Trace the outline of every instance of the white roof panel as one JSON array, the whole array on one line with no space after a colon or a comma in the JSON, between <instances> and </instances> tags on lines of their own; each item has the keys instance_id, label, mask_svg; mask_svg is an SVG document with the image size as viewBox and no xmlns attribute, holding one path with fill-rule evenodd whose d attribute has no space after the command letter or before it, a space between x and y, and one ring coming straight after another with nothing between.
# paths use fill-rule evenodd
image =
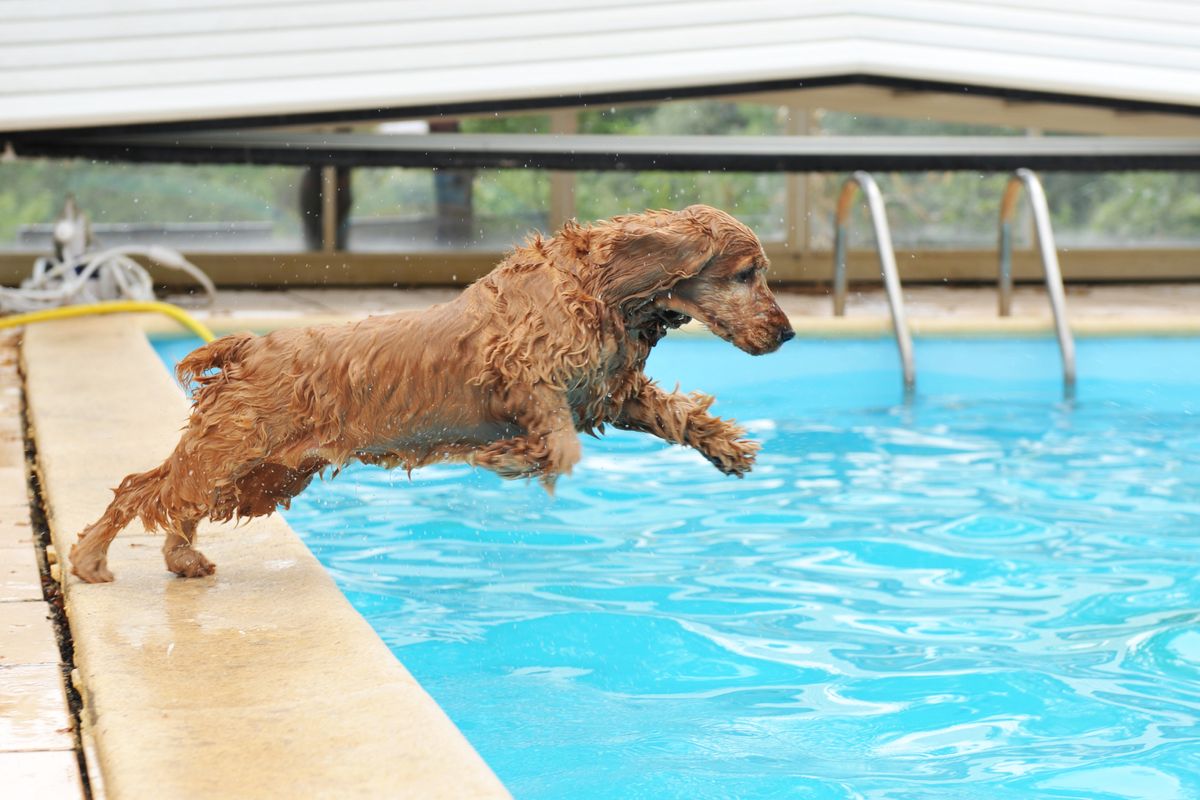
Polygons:
<instances>
[{"instance_id":1,"label":"white roof panel","mask_svg":"<svg viewBox=\"0 0 1200 800\"><path fill-rule=\"evenodd\" d=\"M450 103L510 100L852 75L865 75L1200 107L1200 3L1048 0L746 0L509 0L503 4L476 0L350 0L171 0L0 0L0 129L9 131L397 108Z\"/></svg>"}]
</instances>

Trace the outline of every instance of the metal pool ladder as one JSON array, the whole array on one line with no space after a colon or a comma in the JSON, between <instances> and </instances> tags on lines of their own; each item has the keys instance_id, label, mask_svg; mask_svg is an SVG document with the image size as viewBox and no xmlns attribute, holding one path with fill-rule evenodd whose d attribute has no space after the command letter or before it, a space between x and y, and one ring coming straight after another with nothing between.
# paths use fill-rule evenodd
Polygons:
<instances>
[{"instance_id":1,"label":"metal pool ladder","mask_svg":"<svg viewBox=\"0 0 1200 800\"><path fill-rule=\"evenodd\" d=\"M1028 169L1020 168L1010 177L1003 195L1000 212L999 241L999 316L1010 316L1013 290L1012 259L1012 228L1021 186L1026 189L1035 223L1036 237L1063 365L1064 385L1068 395L1073 394L1076 378L1074 341L1066 317L1064 288L1053 236L1047 202L1043 188L1036 174Z\"/></svg>"},{"instance_id":2,"label":"metal pool ladder","mask_svg":"<svg viewBox=\"0 0 1200 800\"><path fill-rule=\"evenodd\" d=\"M915 386L915 371L912 342L905 316L900 282L883 199L878 187L870 174L864 171L855 171L843 184L835 213L834 282L834 316L844 316L847 291L846 256L849 217L856 191L860 186L865 194L873 225L881 270L890 310L893 330L900 356L906 393L911 394Z\"/></svg>"}]
</instances>

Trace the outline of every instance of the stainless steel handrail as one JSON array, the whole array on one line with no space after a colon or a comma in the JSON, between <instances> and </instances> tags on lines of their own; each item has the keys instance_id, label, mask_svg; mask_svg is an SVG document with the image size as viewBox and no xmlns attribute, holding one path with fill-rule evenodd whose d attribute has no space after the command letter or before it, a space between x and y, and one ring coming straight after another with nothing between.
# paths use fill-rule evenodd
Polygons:
<instances>
[{"instance_id":1,"label":"stainless steel handrail","mask_svg":"<svg viewBox=\"0 0 1200 800\"><path fill-rule=\"evenodd\" d=\"M1012 228L1021 187L1025 188L1034 218L1037 242L1063 364L1064 384L1069 392L1073 391L1076 379L1074 342L1065 313L1065 293L1053 236L1048 206L1043 188L1036 174L1031 169L1017 169L1007 182L1000 209L999 251L999 315L1008 317L1011 313L1013 285L1012 266Z\"/></svg>"},{"instance_id":2,"label":"stainless steel handrail","mask_svg":"<svg viewBox=\"0 0 1200 800\"><path fill-rule=\"evenodd\" d=\"M861 187L865 194L873 225L881 270L890 310L893 329L901 360L905 389L911 393L915 385L915 370L912 343L904 312L900 282L883 199L876 183L868 172L856 171L844 182L839 196L835 217L834 277L834 315L844 317L847 291L846 258L848 220L857 188Z\"/></svg>"}]
</instances>

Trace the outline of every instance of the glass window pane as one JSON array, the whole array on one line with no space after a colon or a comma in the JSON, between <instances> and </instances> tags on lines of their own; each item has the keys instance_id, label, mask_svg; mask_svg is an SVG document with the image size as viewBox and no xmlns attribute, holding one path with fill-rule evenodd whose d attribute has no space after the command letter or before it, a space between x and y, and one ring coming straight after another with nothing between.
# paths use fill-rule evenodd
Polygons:
<instances>
[{"instance_id":1,"label":"glass window pane","mask_svg":"<svg viewBox=\"0 0 1200 800\"><path fill-rule=\"evenodd\" d=\"M1200 243L1200 176L1193 172L1048 172L1040 174L1050 208L1056 243L1061 247L1098 248L1143 247L1193 247ZM996 247L999 204L1008 177L1006 173L930 172L922 173L882 173L874 175L886 199L891 232L896 247L908 249L990 249ZM814 116L822 135L959 135L1026 136L1024 129L886 117L819 110ZM832 248L832 213L844 174L813 176L812 232L811 247L819 250ZM874 247L868 219L860 201L851 230L851 247ZM1016 245L1032 246L1032 222L1015 225ZM1028 221L1028 209L1023 196L1017 217Z\"/></svg>"},{"instance_id":2,"label":"glass window pane","mask_svg":"<svg viewBox=\"0 0 1200 800\"><path fill-rule=\"evenodd\" d=\"M999 206L1007 177L1002 174L985 174L961 172L920 173L872 173L885 200L889 228L896 249L988 249L996 247ZM815 250L831 250L833 245L833 220L837 199L847 174L814 174L810 184L813 189L810 225L810 245ZM850 248L874 249L874 237L863 194L859 192L850 222ZM1017 225L1015 244L1022 246L1028 242L1025 226Z\"/></svg>"},{"instance_id":3,"label":"glass window pane","mask_svg":"<svg viewBox=\"0 0 1200 800\"><path fill-rule=\"evenodd\" d=\"M872 173L886 201L889 226L895 247L902 249L984 249L996 247L999 204L1006 178L1001 174L947 171L912 173ZM817 135L860 136L947 136L951 135L1016 136L1025 134L1022 129L943 122L927 119L898 118L818 109L813 116ZM810 229L810 247L827 251L833 247L833 214L843 181L849 176L843 173L813 175ZM874 238L864 201L860 193L850 226L851 248L874 248ZM1018 246L1026 231L1018 225Z\"/></svg>"},{"instance_id":4,"label":"glass window pane","mask_svg":"<svg viewBox=\"0 0 1200 800\"><path fill-rule=\"evenodd\" d=\"M1196 247L1200 242L1200 174L1163 172L1053 173L1040 174L1050 210L1056 245L1068 248ZM935 173L874 173L885 199L893 244L899 249L994 249L997 245L999 207L1008 173L939 172ZM811 247L819 251L832 249L833 213L845 174L821 174L812 177ZM873 234L861 194L851 219L850 247L874 248ZM1014 229L1014 244L1019 247L1031 247L1033 229L1026 199L1022 193Z\"/></svg>"},{"instance_id":5,"label":"glass window pane","mask_svg":"<svg viewBox=\"0 0 1200 800\"><path fill-rule=\"evenodd\" d=\"M1027 134L1025 129L1016 127L973 124L941 121L929 118L905 118L817 109L812 116L817 129L812 132L817 135L863 136L1022 136Z\"/></svg>"},{"instance_id":6,"label":"glass window pane","mask_svg":"<svg viewBox=\"0 0 1200 800\"><path fill-rule=\"evenodd\" d=\"M1200 244L1200 174L1193 172L1147 172L1069 173L1046 173L1041 175L1052 217L1057 245L1063 247L1098 248L1142 247L1195 247Z\"/></svg>"},{"instance_id":7,"label":"glass window pane","mask_svg":"<svg viewBox=\"0 0 1200 800\"><path fill-rule=\"evenodd\" d=\"M780 105L710 100L690 100L643 106L613 107L607 109L580 111L578 119L579 133L594 134L650 135L782 135L787 133L788 109Z\"/></svg>"},{"instance_id":8,"label":"glass window pane","mask_svg":"<svg viewBox=\"0 0 1200 800\"><path fill-rule=\"evenodd\" d=\"M282 167L130 164L32 159L0 164L0 249L41 252L51 250L51 229L67 194L74 194L81 209L89 215L98 246L161 244L188 251L278 251L302 249L298 195L302 169Z\"/></svg>"},{"instance_id":9,"label":"glass window pane","mask_svg":"<svg viewBox=\"0 0 1200 800\"><path fill-rule=\"evenodd\" d=\"M726 172L677 173L646 171L638 172L580 172L576 178L576 215L584 221L660 208L678 209L699 202L726 210L750 226L763 241L783 241L786 237L786 181L783 173L761 174ZM788 110L783 106L715 100L695 100L579 112L579 132L585 134L646 135L781 135L787 132Z\"/></svg>"},{"instance_id":10,"label":"glass window pane","mask_svg":"<svg viewBox=\"0 0 1200 800\"><path fill-rule=\"evenodd\" d=\"M782 241L786 235L786 201L785 176L780 173L762 174L740 173L689 173L640 171L636 172L581 172L576 175L576 216L582 221L589 221L626 213L637 213L649 209L679 209L695 203L702 203L726 210L753 229L762 241Z\"/></svg>"},{"instance_id":11,"label":"glass window pane","mask_svg":"<svg viewBox=\"0 0 1200 800\"><path fill-rule=\"evenodd\" d=\"M353 171L353 194L348 235L349 249L363 251L421 251L437 249L505 250L534 230L548 229L549 174L542 170L502 169L447 170L362 168Z\"/></svg>"}]
</instances>

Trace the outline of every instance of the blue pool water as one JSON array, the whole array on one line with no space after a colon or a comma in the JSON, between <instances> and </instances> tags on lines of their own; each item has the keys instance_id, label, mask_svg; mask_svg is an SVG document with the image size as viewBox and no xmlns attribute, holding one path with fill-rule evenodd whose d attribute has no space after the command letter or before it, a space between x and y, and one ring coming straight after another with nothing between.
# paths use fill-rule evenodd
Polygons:
<instances>
[{"instance_id":1,"label":"blue pool water","mask_svg":"<svg viewBox=\"0 0 1200 800\"><path fill-rule=\"evenodd\" d=\"M286 516L360 611L445 709L518 798L1194 798L1200 792L1200 339L1082 339L1077 401L1063 403L1053 340L918 340L918 398L904 405L891 341L793 341L777 354L752 359L713 339L668 340L655 351L648 371L663 383L717 394L716 412L742 419L766 447L756 470L743 481L722 477L695 453L626 432L585 442L583 462L552 499L529 483L509 483L464 467L433 466L411 476L357 466L308 490ZM171 362L195 343L163 342L159 352Z\"/></svg>"}]
</instances>

